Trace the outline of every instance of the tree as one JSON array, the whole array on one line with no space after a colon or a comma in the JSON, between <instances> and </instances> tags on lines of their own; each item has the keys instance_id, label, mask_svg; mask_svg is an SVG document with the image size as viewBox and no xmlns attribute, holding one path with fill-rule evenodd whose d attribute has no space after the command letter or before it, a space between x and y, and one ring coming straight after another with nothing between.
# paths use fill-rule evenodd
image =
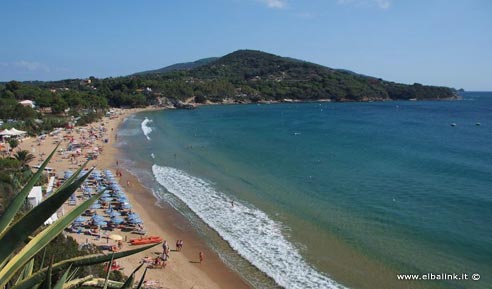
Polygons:
<instances>
[{"instance_id":1,"label":"tree","mask_svg":"<svg viewBox=\"0 0 492 289\"><path fill-rule=\"evenodd\" d=\"M11 151L12 151L19 145L19 141L17 139L13 138L12 138L8 141Z\"/></svg>"},{"instance_id":2,"label":"tree","mask_svg":"<svg viewBox=\"0 0 492 289\"><path fill-rule=\"evenodd\" d=\"M5 86L6 90L9 90L13 92L14 91L20 88L21 87L21 83L17 81L12 81L8 82Z\"/></svg>"},{"instance_id":3,"label":"tree","mask_svg":"<svg viewBox=\"0 0 492 289\"><path fill-rule=\"evenodd\" d=\"M19 161L22 168L23 169L24 169L28 168L28 164L36 157L27 150L20 150L15 153L14 158L18 160Z\"/></svg>"}]
</instances>

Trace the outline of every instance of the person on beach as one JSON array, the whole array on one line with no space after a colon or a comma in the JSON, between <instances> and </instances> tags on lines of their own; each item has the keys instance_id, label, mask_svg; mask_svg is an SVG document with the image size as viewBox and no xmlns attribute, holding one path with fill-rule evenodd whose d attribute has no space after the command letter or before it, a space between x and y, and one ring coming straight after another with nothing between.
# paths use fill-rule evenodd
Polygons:
<instances>
[{"instance_id":1,"label":"person on beach","mask_svg":"<svg viewBox=\"0 0 492 289\"><path fill-rule=\"evenodd\" d=\"M179 240L179 251L181 251L183 247L183 243L184 244L183 240Z\"/></svg>"},{"instance_id":2,"label":"person on beach","mask_svg":"<svg viewBox=\"0 0 492 289\"><path fill-rule=\"evenodd\" d=\"M167 250L168 252L168 247L169 247L167 242L165 239L162 245L163 250L163 254L166 254Z\"/></svg>"},{"instance_id":3,"label":"person on beach","mask_svg":"<svg viewBox=\"0 0 492 289\"><path fill-rule=\"evenodd\" d=\"M176 242L176 251L179 251L180 240L178 239Z\"/></svg>"},{"instance_id":4,"label":"person on beach","mask_svg":"<svg viewBox=\"0 0 492 289\"><path fill-rule=\"evenodd\" d=\"M201 250L199 253L199 259L200 265L204 260L204 254Z\"/></svg>"}]
</instances>

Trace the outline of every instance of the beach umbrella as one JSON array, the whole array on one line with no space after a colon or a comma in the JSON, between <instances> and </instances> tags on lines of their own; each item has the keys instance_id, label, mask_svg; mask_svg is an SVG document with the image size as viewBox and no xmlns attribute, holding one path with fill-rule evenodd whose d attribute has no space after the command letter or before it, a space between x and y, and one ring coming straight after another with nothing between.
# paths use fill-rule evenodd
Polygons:
<instances>
[{"instance_id":1,"label":"beach umbrella","mask_svg":"<svg viewBox=\"0 0 492 289\"><path fill-rule=\"evenodd\" d=\"M84 218L86 217L81 216L77 217L74 221L74 223L82 223L86 221L88 219Z\"/></svg>"},{"instance_id":2,"label":"beach umbrella","mask_svg":"<svg viewBox=\"0 0 492 289\"><path fill-rule=\"evenodd\" d=\"M106 222L102 220L94 220L93 224L94 222L94 226L95 225L99 227L102 227L107 225L107 222Z\"/></svg>"},{"instance_id":3,"label":"beach umbrella","mask_svg":"<svg viewBox=\"0 0 492 289\"><path fill-rule=\"evenodd\" d=\"M108 238L116 241L120 241L124 239L123 238L121 235L116 234L112 234L108 236Z\"/></svg>"},{"instance_id":4,"label":"beach umbrella","mask_svg":"<svg viewBox=\"0 0 492 289\"><path fill-rule=\"evenodd\" d=\"M97 203L95 203L91 205L90 208L93 209L100 209L101 207L101 205Z\"/></svg>"},{"instance_id":5,"label":"beach umbrella","mask_svg":"<svg viewBox=\"0 0 492 289\"><path fill-rule=\"evenodd\" d=\"M122 214L117 211L113 211L109 213L109 216L111 217L122 216L120 215Z\"/></svg>"},{"instance_id":6,"label":"beach umbrella","mask_svg":"<svg viewBox=\"0 0 492 289\"><path fill-rule=\"evenodd\" d=\"M116 217L111 218L111 222L115 223L116 224L120 224L124 222L124 220L120 217L116 216Z\"/></svg>"},{"instance_id":7,"label":"beach umbrella","mask_svg":"<svg viewBox=\"0 0 492 289\"><path fill-rule=\"evenodd\" d=\"M104 220L104 217L100 215L96 214L95 213L92 217L92 220L96 221L100 221Z\"/></svg>"},{"instance_id":8,"label":"beach umbrella","mask_svg":"<svg viewBox=\"0 0 492 289\"><path fill-rule=\"evenodd\" d=\"M111 204L109 204L108 209L106 211L107 214L109 214L114 211Z\"/></svg>"},{"instance_id":9,"label":"beach umbrella","mask_svg":"<svg viewBox=\"0 0 492 289\"><path fill-rule=\"evenodd\" d=\"M69 171L65 171L64 174L64 179L66 179L70 178L73 174L73 172Z\"/></svg>"},{"instance_id":10,"label":"beach umbrella","mask_svg":"<svg viewBox=\"0 0 492 289\"><path fill-rule=\"evenodd\" d=\"M129 220L130 223L135 224L141 224L144 222L140 219L132 219L134 220Z\"/></svg>"},{"instance_id":11,"label":"beach umbrella","mask_svg":"<svg viewBox=\"0 0 492 289\"><path fill-rule=\"evenodd\" d=\"M140 220L141 218L140 216L136 215L131 215L127 216L127 219L130 220Z\"/></svg>"},{"instance_id":12,"label":"beach umbrella","mask_svg":"<svg viewBox=\"0 0 492 289\"><path fill-rule=\"evenodd\" d=\"M101 197L100 199L104 202L108 202L112 201L112 198L110 197Z\"/></svg>"}]
</instances>

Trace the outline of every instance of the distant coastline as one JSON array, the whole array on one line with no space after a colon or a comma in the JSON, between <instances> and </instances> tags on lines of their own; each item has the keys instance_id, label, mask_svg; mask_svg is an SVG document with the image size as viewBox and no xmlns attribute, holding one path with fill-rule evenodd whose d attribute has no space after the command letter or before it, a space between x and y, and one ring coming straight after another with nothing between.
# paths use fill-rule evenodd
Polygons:
<instances>
[{"instance_id":1,"label":"distant coastline","mask_svg":"<svg viewBox=\"0 0 492 289\"><path fill-rule=\"evenodd\" d=\"M458 101L463 99L463 97L457 94L455 96L446 98L426 99L410 99L406 100L396 99L373 99L365 98L361 100L356 100L346 99L338 100L334 101L330 99L315 99L311 100L299 99L266 100L255 101L245 100L239 100L228 99L218 102L212 102L208 101L204 103L197 103L192 101L182 102L170 102L169 104L160 106L164 109L192 109L203 106L214 105L230 105L253 104L258 104L265 105L272 104L295 103L343 103L348 102L352 103L357 102L365 103L370 102L380 102L403 101Z\"/></svg>"}]
</instances>

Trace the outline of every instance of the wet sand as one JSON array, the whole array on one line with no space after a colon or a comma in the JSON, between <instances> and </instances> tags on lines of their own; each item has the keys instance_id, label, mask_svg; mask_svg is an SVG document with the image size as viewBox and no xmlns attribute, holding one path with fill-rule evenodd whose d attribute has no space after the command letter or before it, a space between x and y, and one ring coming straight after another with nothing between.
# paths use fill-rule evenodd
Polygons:
<instances>
[{"instance_id":1,"label":"wet sand","mask_svg":"<svg viewBox=\"0 0 492 289\"><path fill-rule=\"evenodd\" d=\"M189 222L180 214L170 206L166 204L157 205L157 201L150 191L140 184L135 176L117 166L116 162L120 153L115 147L117 130L125 118L144 109L134 109L130 110L121 110L117 118L110 119L106 117L100 122L90 125L96 128L102 123L106 129L105 137L97 140L93 145L101 148L102 152L97 159L89 162L88 167L95 166L98 170L111 169L114 173L118 168L123 174L119 182L124 189L132 206L132 211L137 212L141 217L148 235L157 235L168 241L171 248L170 257L164 269L148 269L145 280L154 280L156 285L165 288L240 288L252 288L238 274L224 264L216 253L210 249L194 230ZM30 165L36 165L54 149L59 138L55 136L47 136L45 140L40 142L35 138L25 139L18 147L28 150L37 157ZM138 266L143 257L155 257L163 251L160 244L152 249L118 260L124 273L128 275ZM83 163L84 150L76 162L57 152L48 166L54 168L58 177L62 176L63 172L69 169L73 171ZM114 241L103 238L97 239L92 236L81 234L67 233L76 239L79 243L90 242L100 245L110 245ZM107 235L116 233L122 235L125 239L138 238L139 235L117 230L111 232L102 232ZM181 252L175 251L175 244L177 239L181 239L185 242ZM198 255L201 250L205 254L205 260L200 265ZM68 145L68 141L64 140L59 148L64 148ZM122 250L130 249L130 245L125 242ZM66 204L62 210L66 212L72 208ZM71 133L75 140L80 136L76 133ZM143 272L142 270L137 275L137 281ZM106 137L110 141L107 143L103 142ZM126 186L129 180L131 186Z\"/></svg>"}]
</instances>

